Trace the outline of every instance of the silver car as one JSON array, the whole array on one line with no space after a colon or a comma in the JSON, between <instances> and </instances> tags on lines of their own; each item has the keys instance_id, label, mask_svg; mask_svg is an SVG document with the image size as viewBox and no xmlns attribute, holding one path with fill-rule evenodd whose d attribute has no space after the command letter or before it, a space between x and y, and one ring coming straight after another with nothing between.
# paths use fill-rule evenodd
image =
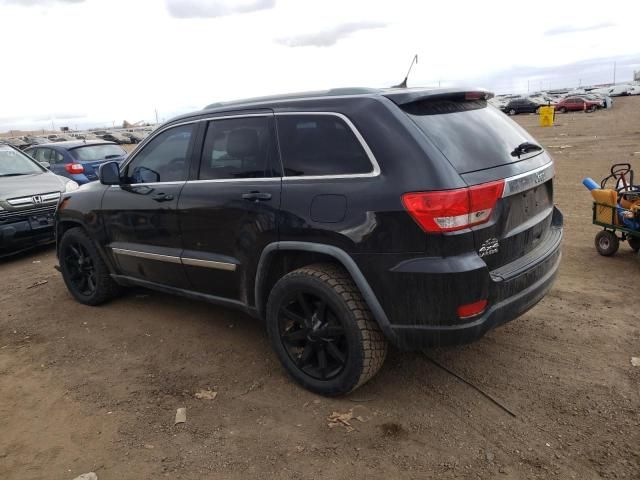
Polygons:
<instances>
[{"instance_id":1,"label":"silver car","mask_svg":"<svg viewBox=\"0 0 640 480\"><path fill-rule=\"evenodd\" d=\"M54 174L47 169L48 165L40 164L13 146L0 143L0 257L54 241L54 214L62 194L78 189L78 184L74 181Z\"/></svg>"}]
</instances>

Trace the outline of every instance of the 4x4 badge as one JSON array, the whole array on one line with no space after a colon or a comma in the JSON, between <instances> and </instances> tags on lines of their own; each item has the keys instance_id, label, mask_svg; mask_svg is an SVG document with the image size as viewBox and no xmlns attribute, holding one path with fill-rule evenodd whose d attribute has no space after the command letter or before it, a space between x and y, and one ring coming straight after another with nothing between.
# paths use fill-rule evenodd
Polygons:
<instances>
[{"instance_id":1,"label":"4x4 badge","mask_svg":"<svg viewBox=\"0 0 640 480\"><path fill-rule=\"evenodd\" d=\"M478 252L480 257L483 257L497 253L498 253L499 249L499 240L496 238L489 238L483 243Z\"/></svg>"}]
</instances>

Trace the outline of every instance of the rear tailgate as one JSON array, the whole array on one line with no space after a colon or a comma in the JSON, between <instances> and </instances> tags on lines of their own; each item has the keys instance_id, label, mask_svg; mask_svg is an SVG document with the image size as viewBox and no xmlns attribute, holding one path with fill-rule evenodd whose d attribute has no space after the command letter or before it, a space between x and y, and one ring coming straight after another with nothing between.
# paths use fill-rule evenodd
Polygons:
<instances>
[{"instance_id":1,"label":"rear tailgate","mask_svg":"<svg viewBox=\"0 0 640 480\"><path fill-rule=\"evenodd\" d=\"M490 97L483 91L466 92L456 91L410 99L408 104L390 96L425 135L442 153L469 186L498 181L505 181L503 194L491 212L491 217L484 223L471 227L475 248L491 271L522 258L542 247L546 240L551 242L553 209L553 161L548 155L526 131L497 109L487 104L486 99ZM469 229L445 234L450 235L468 234Z\"/></svg>"}]
</instances>

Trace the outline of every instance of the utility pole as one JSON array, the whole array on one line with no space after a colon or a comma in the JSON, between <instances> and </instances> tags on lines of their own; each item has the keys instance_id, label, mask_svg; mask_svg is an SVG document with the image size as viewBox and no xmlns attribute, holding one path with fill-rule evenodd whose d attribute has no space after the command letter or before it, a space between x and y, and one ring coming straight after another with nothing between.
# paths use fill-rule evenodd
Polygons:
<instances>
[{"instance_id":1,"label":"utility pole","mask_svg":"<svg viewBox=\"0 0 640 480\"><path fill-rule=\"evenodd\" d=\"M579 87L581 87L581 84L582 80L580 77L579 82Z\"/></svg>"},{"instance_id":2,"label":"utility pole","mask_svg":"<svg viewBox=\"0 0 640 480\"><path fill-rule=\"evenodd\" d=\"M613 70L613 83L615 86L616 80L616 61L614 61Z\"/></svg>"},{"instance_id":3,"label":"utility pole","mask_svg":"<svg viewBox=\"0 0 640 480\"><path fill-rule=\"evenodd\" d=\"M529 94L530 90L530 82L528 79L527 84L527 91Z\"/></svg>"},{"instance_id":4,"label":"utility pole","mask_svg":"<svg viewBox=\"0 0 640 480\"><path fill-rule=\"evenodd\" d=\"M156 107L155 109L155 114L156 124L158 124L158 112Z\"/></svg>"}]
</instances>

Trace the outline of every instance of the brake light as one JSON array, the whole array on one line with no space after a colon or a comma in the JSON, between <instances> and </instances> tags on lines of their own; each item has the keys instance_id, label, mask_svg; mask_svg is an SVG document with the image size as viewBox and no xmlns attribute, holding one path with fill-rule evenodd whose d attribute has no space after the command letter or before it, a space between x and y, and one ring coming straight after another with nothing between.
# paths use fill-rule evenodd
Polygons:
<instances>
[{"instance_id":1,"label":"brake light","mask_svg":"<svg viewBox=\"0 0 640 480\"><path fill-rule=\"evenodd\" d=\"M464 319L476 316L480 314L485 310L488 303L487 300L482 300L469 304L462 305L457 308L457 314L460 319Z\"/></svg>"},{"instance_id":2,"label":"brake light","mask_svg":"<svg viewBox=\"0 0 640 480\"><path fill-rule=\"evenodd\" d=\"M502 196L504 187L504 180L501 180L453 190L426 192L417 192L407 193L402 196L403 206L424 231L430 233L439 233L459 230L484 223L490 219L492 211L498 200Z\"/></svg>"},{"instance_id":3,"label":"brake light","mask_svg":"<svg viewBox=\"0 0 640 480\"><path fill-rule=\"evenodd\" d=\"M79 174L84 172L84 168L82 164L78 163L67 163L66 165L65 163L65 168L69 173L74 174Z\"/></svg>"}]
</instances>

